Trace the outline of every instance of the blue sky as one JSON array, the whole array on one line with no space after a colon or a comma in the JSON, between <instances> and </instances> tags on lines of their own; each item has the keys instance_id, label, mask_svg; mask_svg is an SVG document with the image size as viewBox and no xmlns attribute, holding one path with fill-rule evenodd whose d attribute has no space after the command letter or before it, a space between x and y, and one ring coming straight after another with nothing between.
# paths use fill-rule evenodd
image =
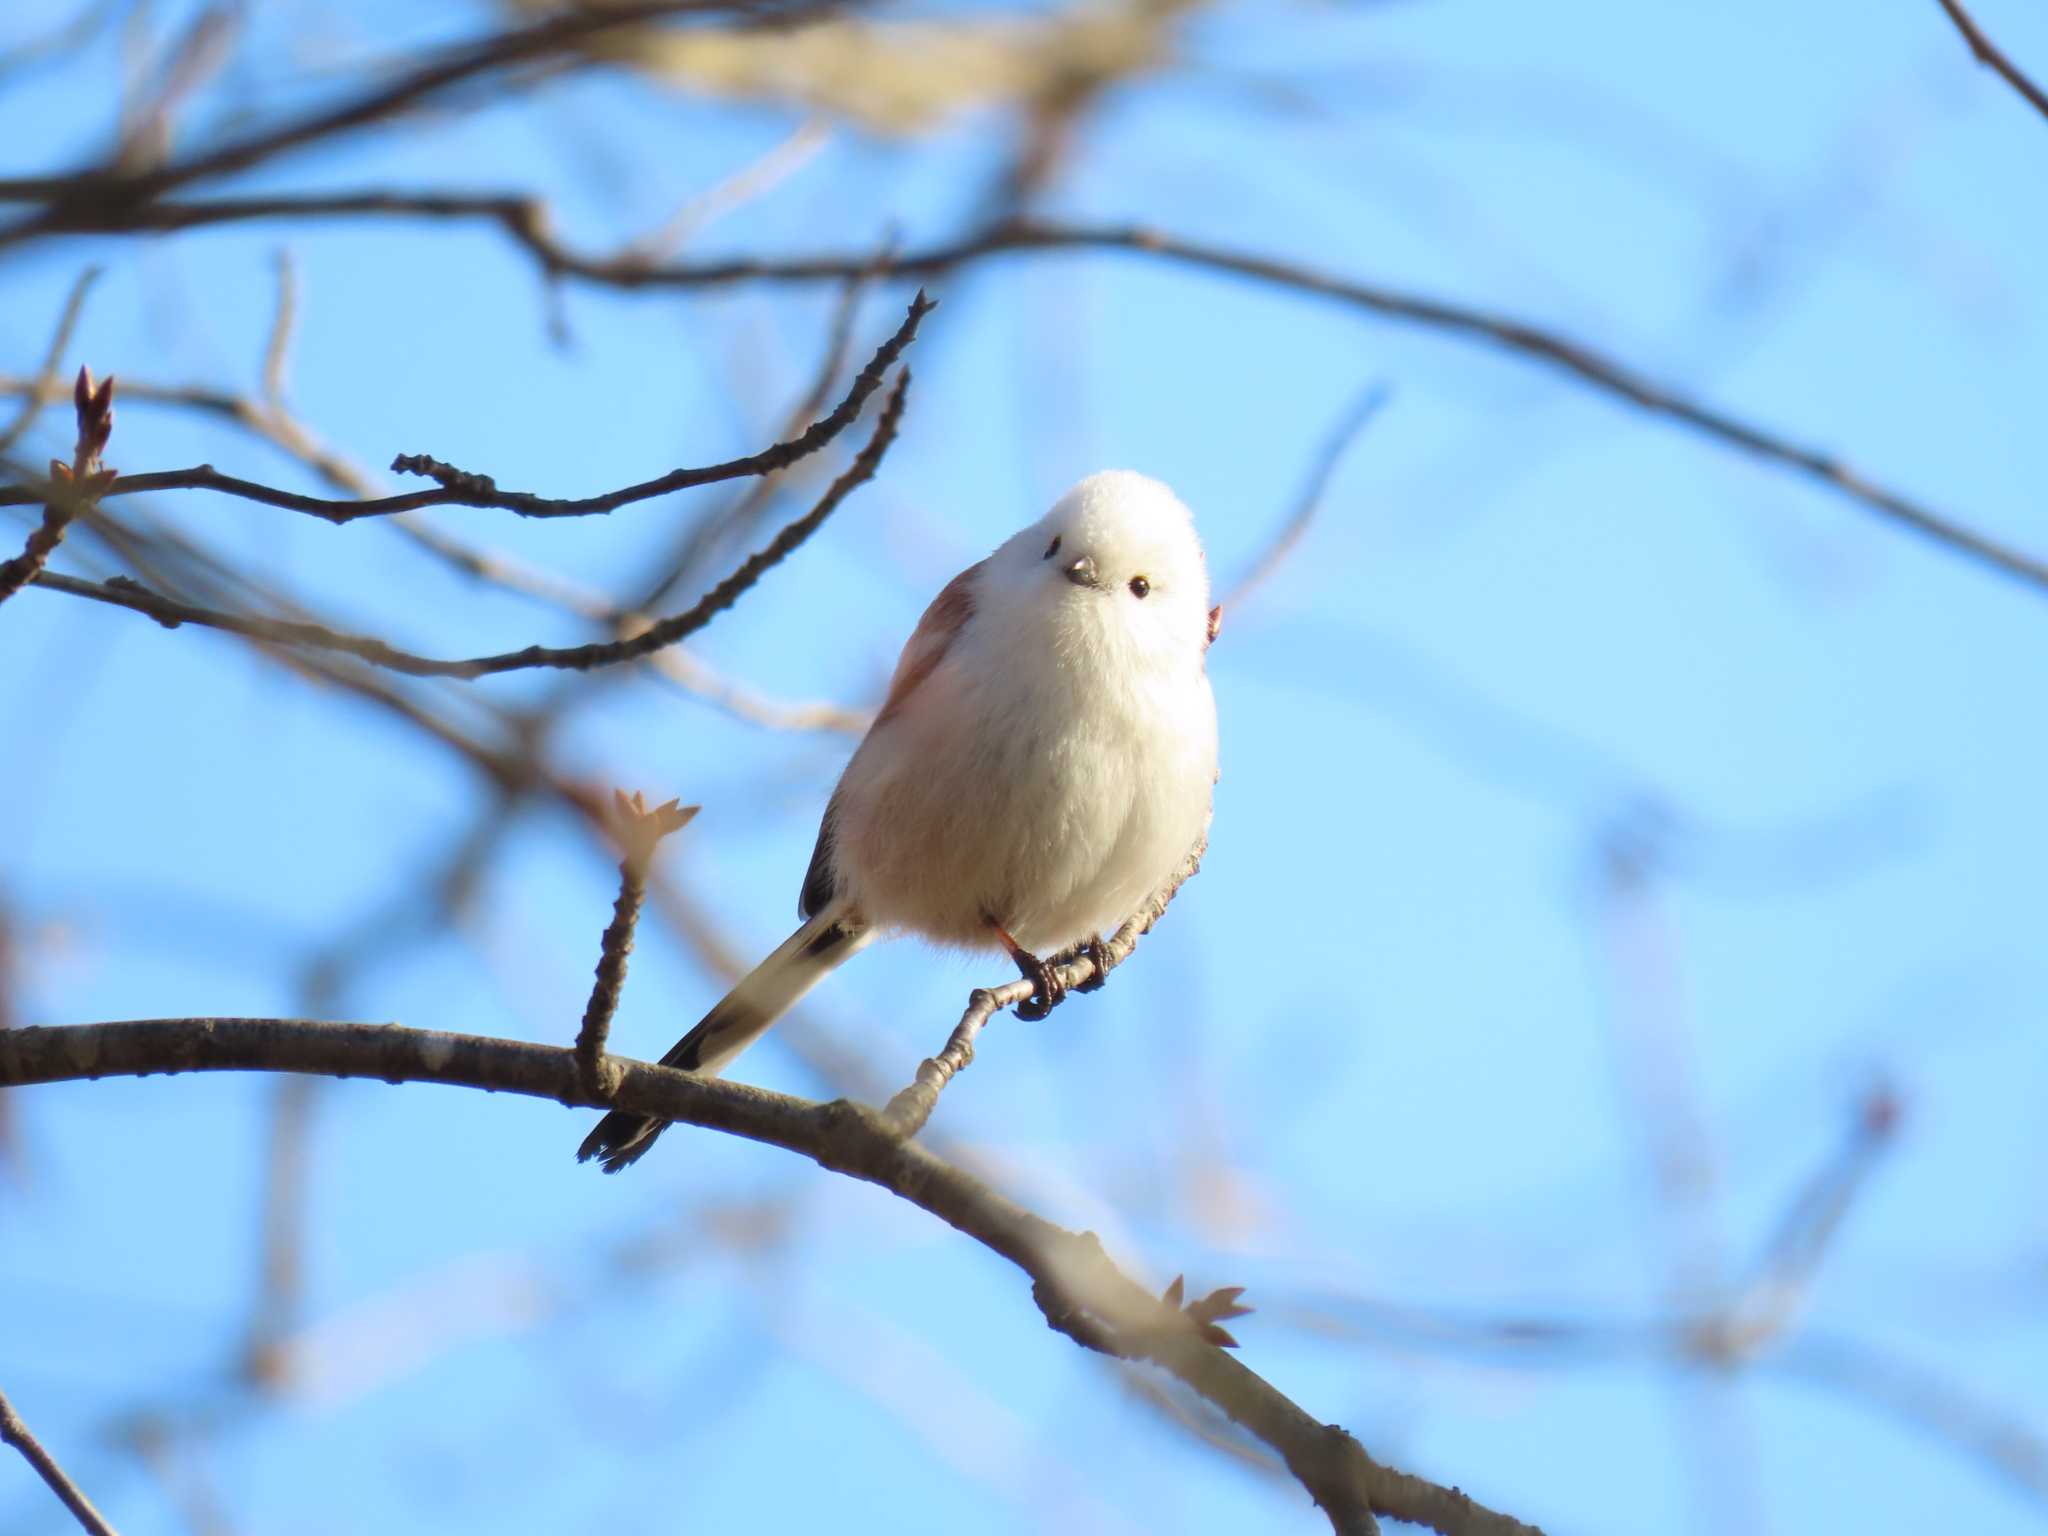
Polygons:
<instances>
[{"instance_id":1,"label":"blue sky","mask_svg":"<svg viewBox=\"0 0 2048 1536\"><path fill-rule=\"evenodd\" d=\"M696 654L774 697L870 704L926 597L1090 469L1123 464L1166 477L1191 504L1225 580L1265 547L1330 424L1369 381L1392 391L1288 565L1231 616L1213 657L1225 766L1205 871L1114 984L1034 1026L999 1020L929 1133L1150 1280L1250 1286L1246 1362L1386 1458L1559 1532L2037 1529L2045 1500L1863 1386L1815 1383L1824 1346L1923 1373L1976 1412L2048 1434L2043 1141L2044 600L1843 500L1497 351L1135 256L992 261L936 284L901 442L823 533L703 636ZM313 1097L303 1372L286 1398L172 1450L168 1487L120 1448L125 1417L219 1403L255 1285L261 1173L276 1082L224 1077L41 1088L14 1096L23 1156L0 1199L0 1384L129 1535L189 1529L190 1494L239 1530L696 1529L887 1517L904 1531L1316 1529L1301 1494L1216 1454L1042 1324L1017 1274L907 1206L764 1149L685 1132L614 1181L572 1163L585 1115L428 1087L322 1083ZM1049 210L1167 229L1545 322L2025 548L2048 550L2039 515L2048 124L1981 70L1929 0L1890 6L1223 6L1184 33L1185 71L1114 95ZM30 591L0 611L0 888L24 933L23 1021L302 1012L306 962L379 912L413 923L411 882L488 814L476 776L361 705L293 683L230 640ZM367 465L422 451L547 494L582 494L758 447L813 371L834 295L763 287L679 298L565 289L558 346L531 265L485 228L342 224L44 245L0 256L0 367L31 371L81 265L105 266L67 361L149 381L254 387L284 243L302 286L290 399L329 442ZM791 111L713 106L598 75L279 163L246 186L527 186L592 248L630 238L790 133ZM845 737L765 731L640 679L589 691L556 740L568 768L705 805L664 866L750 958L780 940ZM561 817L514 826L460 935L389 947L329 1004L332 1014L566 1043L579 1016L614 877ZM1473 1348L1452 1325L1528 1318L1585 1323L1604 1341L1670 1314L1674 1252L1744 1277L1877 1080L1905 1113L1781 1340L1738 1375L1679 1370L1643 1348ZM391 533L185 494L151 510L355 627L445 655L586 638L578 622L448 576ZM1006 141L998 119L903 143L842 131L779 188L707 229L690 253L919 243L954 231ZM193 136L318 96L300 34L360 61L482 25L470 7L268 7ZM802 1021L901 1083L992 968L901 944L871 951L817 993ZM699 505L685 499L560 524L449 510L439 526L592 586L625 582ZM116 48L104 37L80 62L0 89L0 174L67 164L101 144ZM130 471L198 462L298 486L304 472L231 428L123 404L108 461ZM636 953L614 1043L655 1056L721 989L688 949L650 927ZM2048 18L2013 0L1983 0L1985 28L2048 74ZM0 1526L65 1529L24 1468L0 1462ZM775 1036L737 1075L806 1094L828 1086ZM555 679L513 676L460 687L506 705L547 697ZM866 346L893 327L907 294L885 287L860 312ZM67 14L35 0L0 24L0 47Z\"/></svg>"}]
</instances>

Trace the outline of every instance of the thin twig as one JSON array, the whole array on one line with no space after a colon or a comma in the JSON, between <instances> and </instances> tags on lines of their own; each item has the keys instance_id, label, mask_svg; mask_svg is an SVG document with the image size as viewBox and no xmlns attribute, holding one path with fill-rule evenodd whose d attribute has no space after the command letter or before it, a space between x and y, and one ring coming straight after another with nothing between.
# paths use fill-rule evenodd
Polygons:
<instances>
[{"instance_id":1,"label":"thin twig","mask_svg":"<svg viewBox=\"0 0 2048 1536\"><path fill-rule=\"evenodd\" d=\"M1799 1191L1766 1248L1750 1281L1692 1325L1692 1339L1701 1356L1724 1366L1752 1359L1781 1338L1797 1321L1825 1255L1876 1167L1895 1143L1902 1114L1900 1099L1889 1087L1879 1086L1863 1097L1856 1106L1842 1144Z\"/></svg>"},{"instance_id":2,"label":"thin twig","mask_svg":"<svg viewBox=\"0 0 2048 1536\"><path fill-rule=\"evenodd\" d=\"M434 489L364 500L310 496L224 474L207 465L123 476L108 492L117 495L178 489L205 489L316 516L336 525L435 506L454 505L511 511L528 518L599 516L633 503L707 484L774 473L822 449L856 419L914 335L923 316L936 306L921 290L912 301L906 319L862 369L837 407L796 436L754 454L708 466L679 469L656 479L585 498L558 499L498 489L490 477L462 470L426 455L399 455L392 469L426 476L439 482ZM0 506L32 504L45 499L46 486L0 487Z\"/></svg>"},{"instance_id":3,"label":"thin twig","mask_svg":"<svg viewBox=\"0 0 2048 1536\"><path fill-rule=\"evenodd\" d=\"M659 576L644 586L632 606L643 611L663 603L674 588L687 579L722 541L750 527L762 513L778 489L774 480L763 476L720 512L700 518L677 542L671 553L656 566ZM792 433L823 410L849 357L861 302L875 276L872 262L869 270L844 280L829 326L825 349L809 390L785 417L781 431ZM876 263L895 253L894 236L885 239L874 253Z\"/></svg>"},{"instance_id":4,"label":"thin twig","mask_svg":"<svg viewBox=\"0 0 2048 1536\"><path fill-rule=\"evenodd\" d=\"M1232 612L1258 587L1266 582L1299 542L1319 510L1335 472L1346 451L1391 398L1391 388L1383 381L1375 381L1350 403L1321 446L1287 520L1253 565L1218 602L1218 608Z\"/></svg>"},{"instance_id":5,"label":"thin twig","mask_svg":"<svg viewBox=\"0 0 2048 1536\"><path fill-rule=\"evenodd\" d=\"M382 494L373 476L324 444L282 403L204 385L165 385L124 375L120 388L126 403L186 409L225 420L278 449L345 494L366 499ZM386 525L461 574L603 626L619 637L639 633L656 619L645 607L622 607L603 594L494 549L478 546L408 514L389 519ZM680 691L749 724L780 731L861 735L871 722L873 712L826 702L777 699L725 675L699 656L676 646L642 659L642 663ZM822 411L850 343L852 304L842 301L832 323L828 360L786 430L796 432ZM163 606L150 614L165 623L205 622L209 610L160 598ZM42 387L38 378L0 373L0 397L30 398ZM87 597L104 590L70 578L52 578L48 586ZM753 506L758 498L750 492L741 507Z\"/></svg>"},{"instance_id":6,"label":"thin twig","mask_svg":"<svg viewBox=\"0 0 2048 1536\"><path fill-rule=\"evenodd\" d=\"M125 576L97 584L47 571L32 577L36 586L140 612L171 628L187 622L268 643L340 652L407 675L471 679L534 667L584 671L642 660L702 629L815 532L853 489L871 478L895 437L911 376L905 368L887 398L870 441L817 502L688 609L623 638L568 647L528 646L517 651L460 659L437 659L414 654L372 637L348 634L315 623L235 614L203 608L164 596Z\"/></svg>"},{"instance_id":7,"label":"thin twig","mask_svg":"<svg viewBox=\"0 0 2048 1536\"><path fill-rule=\"evenodd\" d=\"M277 295L271 330L265 349L261 378L262 399L272 410L283 411L291 345L295 331L297 312L297 285L295 265L288 248L276 251Z\"/></svg>"},{"instance_id":8,"label":"thin twig","mask_svg":"<svg viewBox=\"0 0 2048 1536\"><path fill-rule=\"evenodd\" d=\"M1141 255L1240 277L1443 332L1551 367L1645 412L1669 418L1722 444L1806 477L1947 548L2040 588L2048 589L2048 562L2011 548L1864 474L1836 456L1720 411L1556 331L1507 314L1358 281L1307 266L1175 236L1148 227L1028 220L1008 222L958 240L895 256L881 270L890 277L927 279L980 260L1010 253L1110 251ZM498 223L549 275L626 289L690 289L756 282L804 283L843 280L873 263L872 255L831 253L811 256L656 264L575 251L550 232L543 203L524 195L378 191L215 199L151 204L81 228L102 232L179 229L252 219L377 216L438 219L483 219ZM49 195L48 180L0 183L0 201L38 200Z\"/></svg>"},{"instance_id":9,"label":"thin twig","mask_svg":"<svg viewBox=\"0 0 2048 1536\"><path fill-rule=\"evenodd\" d=\"M100 457L110 437L114 416L112 408L114 377L110 376L95 387L88 369L80 368L74 390L77 434L71 462L52 461L43 518L27 539L22 554L0 564L0 604L36 578L60 542L70 522L94 504L114 480L115 471L100 468Z\"/></svg>"},{"instance_id":10,"label":"thin twig","mask_svg":"<svg viewBox=\"0 0 2048 1536\"><path fill-rule=\"evenodd\" d=\"M977 1035L998 1012L1027 1000L1033 994L1035 983L1020 979L994 988L976 988L970 995L967 1007L939 1054L920 1063L912 1082L893 1097L883 1114L887 1123L902 1137L915 1137L928 1121L946 1084L973 1061ZM1099 967L1093 958L1085 953L1055 968L1055 976L1069 990L1101 979L1131 956L1141 938L1157 923L1181 886L1197 873L1207 846L1207 821L1203 830L1181 866L1103 945L1106 964Z\"/></svg>"},{"instance_id":11,"label":"thin twig","mask_svg":"<svg viewBox=\"0 0 2048 1536\"><path fill-rule=\"evenodd\" d=\"M1995 44L1988 38L1959 0L1937 0L1965 40L1979 63L1995 71L2038 112L2048 118L2048 94L2028 76Z\"/></svg>"},{"instance_id":12,"label":"thin twig","mask_svg":"<svg viewBox=\"0 0 2048 1536\"><path fill-rule=\"evenodd\" d=\"M586 1085L600 1096L608 1092L605 1050L610 1024L620 1000L635 929L645 894L647 873L660 840L692 821L701 807L683 807L673 799L649 809L640 793L614 792L618 821L617 832L622 849L619 890L611 921L603 935L593 988L583 1016L574 1049Z\"/></svg>"},{"instance_id":13,"label":"thin twig","mask_svg":"<svg viewBox=\"0 0 2048 1536\"><path fill-rule=\"evenodd\" d=\"M898 1134L885 1115L843 1100L819 1103L619 1057L617 1091L606 1101L590 1093L572 1049L380 1024L277 1019L186 1018L29 1028L0 1035L0 1086L167 1072L261 1070L447 1084L551 1098L570 1106L611 1107L713 1129L794 1151L833 1171L878 1185L929 1212L1022 1269L1049 1324L1088 1347L1158 1364L1276 1450L1340 1533L1372 1531L1374 1513L1428 1525L1446 1536L1534 1536L1535 1528L1478 1504L1459 1491L1380 1465L1349 1433L1318 1421L1115 1265L1092 1235L1065 1230L1018 1205L973 1175Z\"/></svg>"},{"instance_id":14,"label":"thin twig","mask_svg":"<svg viewBox=\"0 0 2048 1536\"><path fill-rule=\"evenodd\" d=\"M260 1256L257 1287L238 1365L241 1377L257 1390L275 1390L284 1386L289 1367L284 1341L297 1326L305 1289L306 1214L312 1112L320 1085L312 1079L289 1077L281 1081L272 1104L270 1128L262 1162L264 1188L259 1243Z\"/></svg>"},{"instance_id":15,"label":"thin twig","mask_svg":"<svg viewBox=\"0 0 2048 1536\"><path fill-rule=\"evenodd\" d=\"M32 426L44 408L63 397L63 360L83 311L85 301L103 269L93 266L85 268L73 283L39 371L23 395L21 406L13 420L0 433L0 459L9 453Z\"/></svg>"},{"instance_id":16,"label":"thin twig","mask_svg":"<svg viewBox=\"0 0 2048 1536\"><path fill-rule=\"evenodd\" d=\"M82 1526L94 1536L116 1536L114 1530L30 1431L4 1394L0 1391L0 1443L15 1447Z\"/></svg>"},{"instance_id":17,"label":"thin twig","mask_svg":"<svg viewBox=\"0 0 2048 1536\"><path fill-rule=\"evenodd\" d=\"M645 260L665 259L721 217L763 196L811 160L831 140L831 121L821 115L806 117L787 135L762 154L725 177L700 195L694 196L658 228L634 240L629 248Z\"/></svg>"}]
</instances>

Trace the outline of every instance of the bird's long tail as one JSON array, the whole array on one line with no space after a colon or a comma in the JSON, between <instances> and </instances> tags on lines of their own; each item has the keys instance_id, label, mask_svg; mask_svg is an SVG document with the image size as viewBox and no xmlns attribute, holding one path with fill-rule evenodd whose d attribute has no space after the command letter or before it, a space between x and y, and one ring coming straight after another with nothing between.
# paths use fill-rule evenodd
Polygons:
<instances>
[{"instance_id":1,"label":"bird's long tail","mask_svg":"<svg viewBox=\"0 0 2048 1536\"><path fill-rule=\"evenodd\" d=\"M827 974L873 940L876 932L828 912L808 921L732 989L704 1018L660 1059L662 1064L707 1076L717 1076ZM604 1117L578 1149L579 1162L598 1156L606 1173L615 1173L642 1157L669 1121L615 1110Z\"/></svg>"}]
</instances>

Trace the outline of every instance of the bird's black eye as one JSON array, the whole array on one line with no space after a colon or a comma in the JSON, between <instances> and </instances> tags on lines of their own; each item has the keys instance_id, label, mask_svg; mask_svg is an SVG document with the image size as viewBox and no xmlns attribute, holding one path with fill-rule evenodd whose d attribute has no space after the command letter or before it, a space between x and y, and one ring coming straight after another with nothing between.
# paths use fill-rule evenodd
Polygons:
<instances>
[{"instance_id":1,"label":"bird's black eye","mask_svg":"<svg viewBox=\"0 0 2048 1536\"><path fill-rule=\"evenodd\" d=\"M1141 599L1145 598L1150 590L1150 584L1146 577L1140 575L1132 577L1128 584L1128 588L1134 597Z\"/></svg>"},{"instance_id":2,"label":"bird's black eye","mask_svg":"<svg viewBox=\"0 0 2048 1536\"><path fill-rule=\"evenodd\" d=\"M1044 554L1043 559L1051 559L1059 551L1061 544L1061 537L1057 535L1051 541Z\"/></svg>"}]
</instances>

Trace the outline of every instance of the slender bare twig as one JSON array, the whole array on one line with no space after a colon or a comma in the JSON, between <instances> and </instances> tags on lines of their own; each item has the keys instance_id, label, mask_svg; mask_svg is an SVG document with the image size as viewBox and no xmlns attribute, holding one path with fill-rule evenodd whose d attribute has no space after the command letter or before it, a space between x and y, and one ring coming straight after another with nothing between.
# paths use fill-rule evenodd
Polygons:
<instances>
[{"instance_id":1,"label":"slender bare twig","mask_svg":"<svg viewBox=\"0 0 2048 1536\"><path fill-rule=\"evenodd\" d=\"M30 1431L4 1394L0 1391L0 1444L14 1446L85 1530L96 1536L115 1536L114 1530Z\"/></svg>"},{"instance_id":2,"label":"slender bare twig","mask_svg":"<svg viewBox=\"0 0 2048 1536\"><path fill-rule=\"evenodd\" d=\"M748 528L767 506L776 489L773 480L763 476L720 512L703 518L685 531L666 558L656 564L657 576L644 586L632 606L642 610L653 609L701 565L720 542ZM824 409L849 355L861 300L876 275L871 268L843 281L828 331L826 346L810 388L784 419L783 432L793 432ZM893 236L876 248L876 262L894 253Z\"/></svg>"},{"instance_id":3,"label":"slender bare twig","mask_svg":"<svg viewBox=\"0 0 2048 1536\"><path fill-rule=\"evenodd\" d=\"M1962 555L2041 588L2048 588L2048 562L2011 548L1870 477L1837 457L1702 403L1597 350L1520 317L1350 279L1293 262L1174 236L1149 227L1020 220L890 259L879 268L884 276L925 279L1002 254L1107 251L1142 255L1247 279L1444 332L1560 370L1604 394L1682 424L1720 443L1809 478ZM152 203L82 227L101 232L177 229L254 219L377 216L437 219L482 219L497 222L550 275L627 289L688 289L752 282L839 281L875 264L871 254L840 254L659 264L576 251L551 233L543 203L526 195L376 191L333 194L289 195ZM0 201L38 200L49 193L46 181L0 183Z\"/></svg>"},{"instance_id":4,"label":"slender bare twig","mask_svg":"<svg viewBox=\"0 0 2048 1536\"><path fill-rule=\"evenodd\" d=\"M1748 1283L1712 1309L1693 1327L1694 1341L1702 1357L1733 1364L1754 1357L1792 1328L1808 1298L1821 1262L1873 1172L1895 1142L1902 1113L1899 1097L1887 1086L1878 1086L1858 1103L1842 1144L1801 1189L1780 1222Z\"/></svg>"},{"instance_id":5,"label":"slender bare twig","mask_svg":"<svg viewBox=\"0 0 2048 1536\"><path fill-rule=\"evenodd\" d=\"M14 418L0 433L0 459L10 452L32 426L44 408L63 397L63 360L91 290L101 274L101 269L95 266L82 271L71 288L38 373L22 392L21 404Z\"/></svg>"},{"instance_id":6,"label":"slender bare twig","mask_svg":"<svg viewBox=\"0 0 2048 1536\"><path fill-rule=\"evenodd\" d=\"M1232 612L1251 592L1268 580L1302 538L1318 511L1345 452L1382 409L1392 393L1385 381L1374 381L1351 402L1323 442L1285 523L1252 566L1218 601L1219 608Z\"/></svg>"},{"instance_id":7,"label":"slender bare twig","mask_svg":"<svg viewBox=\"0 0 2048 1536\"><path fill-rule=\"evenodd\" d=\"M811 160L831 140L831 122L823 116L809 116L765 152L686 203L656 229L634 240L630 248L644 259L657 260L668 257L718 219L764 195Z\"/></svg>"},{"instance_id":8,"label":"slender bare twig","mask_svg":"<svg viewBox=\"0 0 2048 1536\"><path fill-rule=\"evenodd\" d=\"M222 419L280 450L349 498L372 499L384 493L374 476L319 440L283 399L283 375L295 308L295 284L287 253L279 251L279 299L261 367L261 395L202 385L168 385L124 375L120 387L125 402L188 410ZM653 595L628 608L592 589L493 549L476 546L408 513L385 523L439 561L466 576L602 625L621 638L639 633L655 620ZM872 712L826 702L790 701L770 697L723 674L701 657L673 646L643 659L643 664L680 690L744 722L773 730L860 735L868 727ZM830 324L825 359L802 401L787 415L784 435L795 435L825 411L851 345L859 281L849 282ZM0 394L31 402L60 395L60 386L40 376L0 374ZM699 521L707 543L712 530L727 531L766 499L760 489L773 483L765 478L732 509ZM693 536L682 555L663 562L662 592L694 565L699 543Z\"/></svg>"},{"instance_id":9,"label":"slender bare twig","mask_svg":"<svg viewBox=\"0 0 2048 1536\"><path fill-rule=\"evenodd\" d=\"M946 1084L973 1061L976 1037L997 1012L1029 999L1036 984L1020 979L994 988L975 988L961 1018L938 1055L921 1062L912 1082L893 1097L883 1114L886 1121L900 1136L914 1137L928 1121ZM1102 946L1103 965L1085 951L1054 969L1059 981L1070 990L1104 978L1133 953L1140 939L1159 921L1181 886L1197 873L1207 846L1207 821L1203 830L1181 866Z\"/></svg>"},{"instance_id":10,"label":"slender bare twig","mask_svg":"<svg viewBox=\"0 0 2048 1536\"><path fill-rule=\"evenodd\" d=\"M115 472L101 468L99 459L110 437L113 422L112 397L114 379L110 376L95 387L88 369L80 368L74 389L77 435L71 462L52 461L43 518L30 534L21 554L0 564L0 604L36 578L74 519L93 505L113 481Z\"/></svg>"},{"instance_id":11,"label":"slender bare twig","mask_svg":"<svg viewBox=\"0 0 2048 1536\"><path fill-rule=\"evenodd\" d=\"M911 374L905 368L887 398L870 441L811 508L787 526L688 609L623 638L568 647L527 646L517 651L460 659L435 659L414 654L372 637L347 634L316 623L213 611L164 596L121 576L98 584L44 571L32 576L35 585L142 613L171 628L187 622L273 644L340 652L407 675L471 679L534 667L583 671L645 659L703 628L816 531L853 489L871 478L896 435Z\"/></svg>"},{"instance_id":12,"label":"slender bare twig","mask_svg":"<svg viewBox=\"0 0 2048 1536\"><path fill-rule=\"evenodd\" d=\"M298 304L296 268L289 251L281 248L274 256L278 285L272 326L265 350L261 376L262 400L274 411L283 412L291 346L295 332Z\"/></svg>"},{"instance_id":13,"label":"slender bare twig","mask_svg":"<svg viewBox=\"0 0 2048 1536\"><path fill-rule=\"evenodd\" d=\"M551 1098L569 1106L614 1107L714 1129L797 1152L831 1171L876 1184L931 1213L1024 1271L1048 1323L1089 1348L1152 1362L1174 1375L1276 1450L1340 1533L1373 1531L1373 1512L1425 1524L1448 1536L1532 1536L1534 1528L1478 1504L1461 1493L1379 1464L1345 1431L1319 1422L1116 1266L1092 1236L1061 1229L894 1130L884 1115L844 1100L819 1103L617 1057L617 1091L602 1101L585 1086L574 1050L397 1026L280 1019L186 1018L21 1029L0 1036L0 1086L167 1072L253 1070L431 1082Z\"/></svg>"},{"instance_id":14,"label":"slender bare twig","mask_svg":"<svg viewBox=\"0 0 2048 1536\"><path fill-rule=\"evenodd\" d=\"M427 455L400 455L392 469L436 479L436 489L366 500L309 496L219 473L210 465L124 476L109 492L120 495L175 489L206 489L320 517L336 525L444 504L508 510L530 518L575 517L606 514L622 506L705 484L774 473L821 449L856 419L892 364L914 338L920 321L936 305L921 290L914 298L903 323L868 362L838 406L799 435L754 454L710 466L679 469L656 479L585 498L559 499L499 490L491 478L455 468ZM42 486L0 487L0 506L30 504L43 500L48 490Z\"/></svg>"},{"instance_id":15,"label":"slender bare twig","mask_svg":"<svg viewBox=\"0 0 2048 1536\"><path fill-rule=\"evenodd\" d=\"M1937 0L1966 42L1979 63L1991 69L1999 75L2038 112L2048 118L2048 93L2027 75L1983 32L1967 9L1957 0Z\"/></svg>"},{"instance_id":16,"label":"slender bare twig","mask_svg":"<svg viewBox=\"0 0 2048 1536\"><path fill-rule=\"evenodd\" d=\"M298 1324L305 1287L306 1212L312 1111L320 1084L311 1078L289 1077L281 1080L271 1106L271 1119L262 1164L264 1185L258 1246L260 1255L257 1287L238 1364L240 1377L259 1389L274 1389L282 1385L288 1367L283 1342Z\"/></svg>"},{"instance_id":17,"label":"slender bare twig","mask_svg":"<svg viewBox=\"0 0 2048 1536\"><path fill-rule=\"evenodd\" d=\"M605 1050L610 1024L620 999L635 929L645 894L647 872L660 841L692 820L701 807L682 807L675 798L649 809L640 793L615 792L618 837L621 844L620 886L611 921L604 932L593 988L582 1019L574 1050L586 1083L595 1093L606 1093Z\"/></svg>"}]
</instances>

